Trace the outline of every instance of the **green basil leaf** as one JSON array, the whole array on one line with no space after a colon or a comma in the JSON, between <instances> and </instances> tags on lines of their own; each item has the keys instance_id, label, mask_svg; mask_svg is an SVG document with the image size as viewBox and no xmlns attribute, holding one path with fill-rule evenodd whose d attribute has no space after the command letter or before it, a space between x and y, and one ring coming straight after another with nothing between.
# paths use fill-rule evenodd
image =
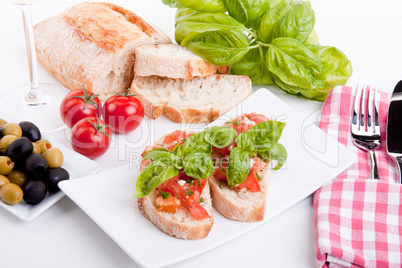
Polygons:
<instances>
[{"instance_id":1,"label":"green basil leaf","mask_svg":"<svg viewBox=\"0 0 402 268\"><path fill-rule=\"evenodd\" d=\"M190 8L198 11L211 12L220 12L224 13L226 11L226 7L223 2L223 0L176 0L181 6Z\"/></svg>"},{"instance_id":2,"label":"green basil leaf","mask_svg":"<svg viewBox=\"0 0 402 268\"><path fill-rule=\"evenodd\" d=\"M246 55L240 60L232 65L230 69L231 74L240 75L244 75L248 76L251 80L253 84L274 84L270 76L267 68L265 62L265 57L260 55L266 55L267 47L257 47L259 48L250 49Z\"/></svg>"},{"instance_id":3,"label":"green basil leaf","mask_svg":"<svg viewBox=\"0 0 402 268\"><path fill-rule=\"evenodd\" d=\"M195 152L193 152L185 157L183 160L183 167L185 174L191 177L198 179L205 179L212 175L213 169L214 169L214 165L212 160L207 153Z\"/></svg>"},{"instance_id":4,"label":"green basil leaf","mask_svg":"<svg viewBox=\"0 0 402 268\"><path fill-rule=\"evenodd\" d=\"M181 6L175 1L177 0L162 0L162 3L172 8L178 8Z\"/></svg>"},{"instance_id":5,"label":"green basil leaf","mask_svg":"<svg viewBox=\"0 0 402 268\"><path fill-rule=\"evenodd\" d=\"M254 149L253 142L251 138L247 133L243 132L239 134L236 140L237 147L241 149L241 150L249 155L249 157L251 157L255 155Z\"/></svg>"},{"instance_id":6,"label":"green basil leaf","mask_svg":"<svg viewBox=\"0 0 402 268\"><path fill-rule=\"evenodd\" d=\"M321 102L325 100L328 94L328 91L324 91L319 89L308 89L295 86L289 85L285 83L276 76L275 75L271 73L271 77L272 77L275 84L276 85L287 93L297 95L299 96L307 99L321 101Z\"/></svg>"},{"instance_id":7,"label":"green basil leaf","mask_svg":"<svg viewBox=\"0 0 402 268\"><path fill-rule=\"evenodd\" d=\"M273 7L271 8L262 16L260 24L258 30L258 35L262 42L270 43L273 39L274 32L276 26L280 20L292 7L291 3L289 1L286 1L278 3Z\"/></svg>"},{"instance_id":8,"label":"green basil leaf","mask_svg":"<svg viewBox=\"0 0 402 268\"><path fill-rule=\"evenodd\" d=\"M200 132L189 136L183 144L179 147L175 147L174 151L176 151L176 155L183 158L184 157L194 152L198 152L203 153L210 154L212 147L205 139L206 132Z\"/></svg>"},{"instance_id":9,"label":"green basil leaf","mask_svg":"<svg viewBox=\"0 0 402 268\"><path fill-rule=\"evenodd\" d=\"M281 17L279 21L275 26L271 40L280 37L289 37L297 40L303 43L309 36L313 29L315 24L315 16L314 12L311 8L310 3L306 1L294 1L291 8Z\"/></svg>"},{"instance_id":10,"label":"green basil leaf","mask_svg":"<svg viewBox=\"0 0 402 268\"><path fill-rule=\"evenodd\" d=\"M268 0L223 0L228 10L230 16L234 17L235 19L249 27L252 25L256 25L256 23L262 16L268 7Z\"/></svg>"},{"instance_id":11,"label":"green basil leaf","mask_svg":"<svg viewBox=\"0 0 402 268\"><path fill-rule=\"evenodd\" d=\"M253 149L258 152L270 150L278 141L286 124L282 122L278 121L271 120L269 121L265 121L258 124L249 129L247 134L250 138L253 145Z\"/></svg>"},{"instance_id":12,"label":"green basil leaf","mask_svg":"<svg viewBox=\"0 0 402 268\"><path fill-rule=\"evenodd\" d=\"M280 38L274 39L270 46L266 55L266 62L268 70L277 76L282 81L286 84L307 89L322 88L324 84L320 77L322 69L322 63L315 54L304 45L295 39L282 37Z\"/></svg>"},{"instance_id":13,"label":"green basil leaf","mask_svg":"<svg viewBox=\"0 0 402 268\"><path fill-rule=\"evenodd\" d=\"M215 147L220 148L224 148L230 145L237 136L237 132L232 128L225 126L215 126L213 127L207 128L205 131L205 140L210 144Z\"/></svg>"},{"instance_id":14,"label":"green basil leaf","mask_svg":"<svg viewBox=\"0 0 402 268\"><path fill-rule=\"evenodd\" d=\"M167 180L178 175L180 171L172 165L167 165L159 161L154 161L150 164L142 171L137 179L135 191L134 196L137 197L144 197L150 194L154 189Z\"/></svg>"},{"instance_id":15,"label":"green basil leaf","mask_svg":"<svg viewBox=\"0 0 402 268\"><path fill-rule=\"evenodd\" d=\"M228 181L228 185L230 186L234 186L243 182L244 182L248 175L250 171L250 168L249 155L241 150L240 148L236 147L231 151L231 152L229 156L229 161L226 173L226 176Z\"/></svg>"},{"instance_id":16,"label":"green basil leaf","mask_svg":"<svg viewBox=\"0 0 402 268\"><path fill-rule=\"evenodd\" d=\"M249 47L247 38L245 36L241 31L229 30L218 30L220 31L211 32L195 33L191 34L183 40L181 44L186 47L194 53L198 55L208 62L215 65L229 65L241 59L247 52Z\"/></svg>"},{"instance_id":17,"label":"green basil leaf","mask_svg":"<svg viewBox=\"0 0 402 268\"><path fill-rule=\"evenodd\" d=\"M276 166L273 169L273 170L277 170L281 168L284 164L286 162L287 156L287 151L285 147L281 144L280 143L276 143L269 151L260 152L259 154L263 159L272 160L276 160L277 162Z\"/></svg>"},{"instance_id":18,"label":"green basil leaf","mask_svg":"<svg viewBox=\"0 0 402 268\"><path fill-rule=\"evenodd\" d=\"M319 38L318 34L314 29L310 34L306 41L304 42L306 45L309 44L319 45Z\"/></svg>"},{"instance_id":19,"label":"green basil leaf","mask_svg":"<svg viewBox=\"0 0 402 268\"><path fill-rule=\"evenodd\" d=\"M185 38L191 34L195 33L214 32L224 30L232 30L240 32L247 30L245 26L230 16L226 14L220 13L206 13L204 12L191 14L191 10L182 10L180 14L175 15L180 16L176 21L175 35L175 39L177 43L181 43Z\"/></svg>"},{"instance_id":20,"label":"green basil leaf","mask_svg":"<svg viewBox=\"0 0 402 268\"><path fill-rule=\"evenodd\" d=\"M307 47L318 57L321 62L323 67L321 80L325 81L324 91L328 92L336 86L340 85L344 85L349 78L353 74L352 66L350 61L343 52L338 49L334 47L317 45L312 44L308 44Z\"/></svg>"},{"instance_id":21,"label":"green basil leaf","mask_svg":"<svg viewBox=\"0 0 402 268\"><path fill-rule=\"evenodd\" d=\"M152 159L153 160L158 160L163 163L167 165L172 165L178 169L182 169L183 167L182 166L181 159L172 152L164 148L157 148L147 152L143 157L144 160Z\"/></svg>"}]
</instances>

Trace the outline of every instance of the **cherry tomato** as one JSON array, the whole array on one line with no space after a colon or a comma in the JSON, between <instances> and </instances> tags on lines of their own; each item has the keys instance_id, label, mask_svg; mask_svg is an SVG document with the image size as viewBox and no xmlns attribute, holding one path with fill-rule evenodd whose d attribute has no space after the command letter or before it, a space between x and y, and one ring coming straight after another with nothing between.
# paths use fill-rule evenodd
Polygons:
<instances>
[{"instance_id":1,"label":"cherry tomato","mask_svg":"<svg viewBox=\"0 0 402 268\"><path fill-rule=\"evenodd\" d=\"M142 121L144 117L144 109L142 103L136 98L128 94L128 89L124 94L114 95L108 98L104 104L103 111L102 110L103 117L106 123L110 125L111 130L116 133L127 133L132 131L138 127Z\"/></svg>"},{"instance_id":2,"label":"cherry tomato","mask_svg":"<svg viewBox=\"0 0 402 268\"><path fill-rule=\"evenodd\" d=\"M81 89L73 90L67 94L64 98L61 103L60 110L60 114L63 121L70 129L80 120L84 118L91 117L95 117L100 116L101 103L98 97L98 95L91 92L84 87Z\"/></svg>"},{"instance_id":3,"label":"cherry tomato","mask_svg":"<svg viewBox=\"0 0 402 268\"><path fill-rule=\"evenodd\" d=\"M82 119L75 124L72 129L72 135L71 140L72 148L79 153L84 155L89 158L94 159L104 154L108 149L110 145L111 136L111 132L109 128L102 119L93 117Z\"/></svg>"}]
</instances>

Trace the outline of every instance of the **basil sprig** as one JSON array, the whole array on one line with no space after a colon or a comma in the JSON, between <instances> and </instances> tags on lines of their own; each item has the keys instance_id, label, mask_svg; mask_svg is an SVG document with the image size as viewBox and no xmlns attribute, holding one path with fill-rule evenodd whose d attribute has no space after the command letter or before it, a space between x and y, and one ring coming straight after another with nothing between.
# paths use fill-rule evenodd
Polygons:
<instances>
[{"instance_id":1,"label":"basil sprig","mask_svg":"<svg viewBox=\"0 0 402 268\"><path fill-rule=\"evenodd\" d=\"M237 147L232 150L229 156L229 161L226 173L229 186L234 186L245 181L250 172L250 168L249 158L257 154L263 158L263 160L276 160L277 164L274 169L276 170L283 166L287 157L287 152L284 146L278 143L278 141L286 124L282 122L272 120L270 121L265 121L258 124L249 129L247 133L243 131L236 139Z\"/></svg>"},{"instance_id":2,"label":"basil sprig","mask_svg":"<svg viewBox=\"0 0 402 268\"><path fill-rule=\"evenodd\" d=\"M351 63L344 53L334 47L319 45L317 34L314 30L316 19L314 12L309 1L295 0L161 0L165 4L177 9L175 19L175 36L176 42L182 45L212 64L223 66L230 65L230 73L249 76L254 84L274 84L289 94L296 94L309 99L324 101L330 89L338 85L344 85L353 72Z\"/></svg>"}]
</instances>

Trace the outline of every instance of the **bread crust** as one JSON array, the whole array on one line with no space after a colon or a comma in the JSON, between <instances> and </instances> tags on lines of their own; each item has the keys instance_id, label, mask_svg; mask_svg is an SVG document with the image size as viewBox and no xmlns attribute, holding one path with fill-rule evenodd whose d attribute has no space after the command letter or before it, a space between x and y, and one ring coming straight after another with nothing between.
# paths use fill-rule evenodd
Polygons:
<instances>
[{"instance_id":1,"label":"bread crust","mask_svg":"<svg viewBox=\"0 0 402 268\"><path fill-rule=\"evenodd\" d=\"M262 179L259 183L262 191L255 193L249 193L249 202L246 204L243 203L239 194L227 195L228 190L234 193L236 192L230 189L227 184L218 180L212 176L209 180L213 207L222 215L229 219L244 222L253 222L262 221L264 217L266 205L266 197L271 175L271 169L268 164L262 172Z\"/></svg>"},{"instance_id":2,"label":"bread crust","mask_svg":"<svg viewBox=\"0 0 402 268\"><path fill-rule=\"evenodd\" d=\"M138 209L143 216L164 232L175 237L185 239L201 239L207 237L214 223L212 203L208 178L207 177L207 182L201 194L204 199L204 207L210 216L211 217L203 220L195 220L189 212L182 208L180 208L178 213L185 213L188 219L186 222L172 219L172 214L158 211L156 207L155 199L157 198L157 191L155 190L148 196L141 198L137 198ZM147 167L153 160L147 159L149 160L142 160L140 164L140 171ZM158 138L155 142L155 144L161 144L165 138L170 133ZM153 148L151 146L147 146L142 154L143 155ZM196 132L187 131L188 135Z\"/></svg>"},{"instance_id":3,"label":"bread crust","mask_svg":"<svg viewBox=\"0 0 402 268\"><path fill-rule=\"evenodd\" d=\"M161 43L171 43L170 39L163 33L154 28L134 13L119 6L110 3L94 2L84 2L73 6L58 14L41 22L34 27L36 51L39 62L66 87L71 90L82 88L82 85L100 95L101 99L105 100L109 93L116 92L124 92L130 85L133 78L134 54L134 47L141 45L147 45Z\"/></svg>"}]
</instances>

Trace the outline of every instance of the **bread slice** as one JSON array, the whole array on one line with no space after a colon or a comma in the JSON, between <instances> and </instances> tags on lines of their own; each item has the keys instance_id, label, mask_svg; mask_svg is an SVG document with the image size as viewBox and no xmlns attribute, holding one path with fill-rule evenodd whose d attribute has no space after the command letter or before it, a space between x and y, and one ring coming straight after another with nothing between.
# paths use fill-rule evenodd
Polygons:
<instances>
[{"instance_id":1,"label":"bread slice","mask_svg":"<svg viewBox=\"0 0 402 268\"><path fill-rule=\"evenodd\" d=\"M271 175L271 169L268 164L261 173L262 179L259 183L262 191L253 193L245 190L238 192L231 189L227 183L218 180L212 176L209 180L213 206L218 212L229 219L245 222L251 222L262 221L264 218L266 203L266 197Z\"/></svg>"},{"instance_id":2,"label":"bread slice","mask_svg":"<svg viewBox=\"0 0 402 268\"><path fill-rule=\"evenodd\" d=\"M178 44L161 44L159 45L143 46L135 48L135 55L134 76L150 76L154 75L172 78L190 79L197 76L209 76L215 74L217 71L218 67L207 62L186 48Z\"/></svg>"},{"instance_id":3,"label":"bread slice","mask_svg":"<svg viewBox=\"0 0 402 268\"><path fill-rule=\"evenodd\" d=\"M140 213L165 233L178 238L189 239L199 239L207 237L207 236L212 228L214 222L212 204L208 180L200 196L205 200L201 204L211 217L201 220L195 220L190 212L181 207L177 213L166 213L157 210L155 199L159 196L157 190L155 190L148 196L141 198L137 198L138 206ZM140 168L141 171L152 162L150 160L142 160ZM155 144L161 144L168 134L167 134L156 140ZM144 151L142 155L152 149L149 145Z\"/></svg>"},{"instance_id":4,"label":"bread slice","mask_svg":"<svg viewBox=\"0 0 402 268\"><path fill-rule=\"evenodd\" d=\"M251 81L248 76L225 75L214 75L205 77L196 77L192 79L175 79L155 76L143 77L135 76L130 89L130 94L136 95L141 101L144 107L146 115L153 119L157 118L163 114L175 122L187 122L191 123L210 122L237 105L252 93Z\"/></svg>"},{"instance_id":5,"label":"bread slice","mask_svg":"<svg viewBox=\"0 0 402 268\"><path fill-rule=\"evenodd\" d=\"M133 78L134 56L134 47L163 43L171 43L170 39L162 32L149 24L132 12L114 4L98 2L83 2L67 9L63 12L39 23L34 28L37 57L41 64L66 87L71 90L82 88L82 85L100 96L103 101L107 98L109 93L116 92L124 92L129 88Z\"/></svg>"}]
</instances>

